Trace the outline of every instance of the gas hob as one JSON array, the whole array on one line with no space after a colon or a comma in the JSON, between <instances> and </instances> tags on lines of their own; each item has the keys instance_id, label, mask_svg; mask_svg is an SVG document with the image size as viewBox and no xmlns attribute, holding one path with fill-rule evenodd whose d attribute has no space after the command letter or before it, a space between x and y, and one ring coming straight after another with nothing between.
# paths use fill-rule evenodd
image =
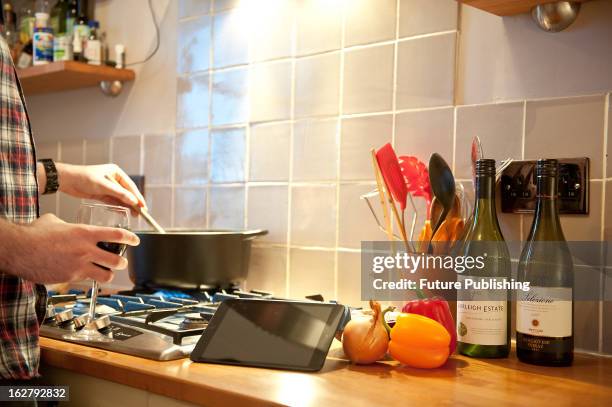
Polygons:
<instances>
[{"instance_id":1,"label":"gas hob","mask_svg":"<svg viewBox=\"0 0 612 407\"><path fill-rule=\"evenodd\" d=\"M82 292L71 292L67 294L50 293L45 321L40 330L41 336L85 345L156 360L170 360L188 357L221 302L230 298L273 298L271 293L259 291L242 291L238 289L208 290L187 291L165 290L158 291L136 290L122 292L97 297L96 316L99 320L99 331L111 340L107 342L83 342L63 337L82 328L82 317L88 312L89 298Z\"/></svg>"}]
</instances>

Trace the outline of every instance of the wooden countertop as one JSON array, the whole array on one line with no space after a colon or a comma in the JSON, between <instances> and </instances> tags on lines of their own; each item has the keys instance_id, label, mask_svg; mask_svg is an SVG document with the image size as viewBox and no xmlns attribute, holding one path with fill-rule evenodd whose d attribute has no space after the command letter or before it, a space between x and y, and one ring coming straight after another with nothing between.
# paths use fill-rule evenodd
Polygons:
<instances>
[{"instance_id":1,"label":"wooden countertop","mask_svg":"<svg viewBox=\"0 0 612 407\"><path fill-rule=\"evenodd\" d=\"M368 366L354 366L341 359L342 352L336 340L324 367L319 373L302 373L254 368L194 363L187 359L159 362L46 338L40 338L42 363L49 365L120 383L176 399L209 406L228 405L255 406L271 405L342 406L374 405L383 406L407 405L516 406L609 406L612 401L612 359L576 353L574 366L567 368L546 368L519 363L513 353L509 359L497 360L478 360L454 355L443 368L432 370L423 370L401 367L395 362L383 362Z\"/></svg>"}]
</instances>

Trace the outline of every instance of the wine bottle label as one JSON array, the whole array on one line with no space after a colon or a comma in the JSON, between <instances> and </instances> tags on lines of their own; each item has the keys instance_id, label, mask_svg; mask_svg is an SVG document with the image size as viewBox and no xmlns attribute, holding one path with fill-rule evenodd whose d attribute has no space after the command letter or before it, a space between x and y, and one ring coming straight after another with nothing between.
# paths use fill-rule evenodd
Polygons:
<instances>
[{"instance_id":1,"label":"wine bottle label","mask_svg":"<svg viewBox=\"0 0 612 407\"><path fill-rule=\"evenodd\" d=\"M572 289L564 287L545 287L531 286L529 291L525 292L521 291L517 292L517 317L516 324L517 332L534 336L549 337L568 337L572 335Z\"/></svg>"},{"instance_id":2,"label":"wine bottle label","mask_svg":"<svg viewBox=\"0 0 612 407\"><path fill-rule=\"evenodd\" d=\"M507 301L503 300L499 300L500 296L499 293L495 294L488 290L469 290L463 289L458 291L457 312L457 327L458 341L465 343L481 345L506 345L508 342L507 322L508 318ZM464 286L464 281L469 277L463 276L457 276Z\"/></svg>"}]
</instances>

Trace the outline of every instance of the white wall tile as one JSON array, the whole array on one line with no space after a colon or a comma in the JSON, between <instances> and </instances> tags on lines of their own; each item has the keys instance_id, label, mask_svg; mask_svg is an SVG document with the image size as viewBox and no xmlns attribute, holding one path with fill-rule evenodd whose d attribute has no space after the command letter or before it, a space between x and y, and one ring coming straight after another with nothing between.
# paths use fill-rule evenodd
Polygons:
<instances>
[{"instance_id":1,"label":"white wall tile","mask_svg":"<svg viewBox=\"0 0 612 407\"><path fill-rule=\"evenodd\" d=\"M147 186L145 192L145 198L149 212L163 228L170 228L172 225L172 196L173 192L171 187L151 187ZM145 224L144 228L151 231L151 227Z\"/></svg>"},{"instance_id":2,"label":"white wall tile","mask_svg":"<svg viewBox=\"0 0 612 407\"><path fill-rule=\"evenodd\" d=\"M174 149L173 144L174 140L172 135L145 135L144 140L144 169L145 181L147 185L160 184L170 184L173 182L172 175L173 151Z\"/></svg>"},{"instance_id":3,"label":"white wall tile","mask_svg":"<svg viewBox=\"0 0 612 407\"><path fill-rule=\"evenodd\" d=\"M208 129L185 131L176 135L175 140L175 158L174 162L175 174L175 178L174 182L178 185L205 185L209 177L209 168L210 158L209 149L210 139Z\"/></svg>"},{"instance_id":4,"label":"white wall tile","mask_svg":"<svg viewBox=\"0 0 612 407\"><path fill-rule=\"evenodd\" d=\"M226 130L216 130L211 133L211 157L212 163L211 180L215 183L241 182L245 180L245 129L228 129Z\"/></svg>"},{"instance_id":5,"label":"white wall tile","mask_svg":"<svg viewBox=\"0 0 612 407\"><path fill-rule=\"evenodd\" d=\"M246 122L248 117L248 97L249 93L248 86L248 69L240 69L218 72L213 73L212 106L212 125L216 126L240 123Z\"/></svg>"},{"instance_id":6,"label":"white wall tile","mask_svg":"<svg viewBox=\"0 0 612 407\"><path fill-rule=\"evenodd\" d=\"M239 9L215 14L213 18L213 64L215 68L244 64L248 62L249 54L249 39L248 24L245 24L245 17Z\"/></svg>"},{"instance_id":7,"label":"white wall tile","mask_svg":"<svg viewBox=\"0 0 612 407\"><path fill-rule=\"evenodd\" d=\"M192 77L179 77L177 80L177 106L176 123L179 128L201 127L208 126L209 122L209 75L196 75Z\"/></svg>"},{"instance_id":8,"label":"white wall tile","mask_svg":"<svg viewBox=\"0 0 612 407\"><path fill-rule=\"evenodd\" d=\"M215 186L210 188L210 228L217 229L244 229L244 210L245 188L241 186Z\"/></svg>"},{"instance_id":9,"label":"white wall tile","mask_svg":"<svg viewBox=\"0 0 612 407\"><path fill-rule=\"evenodd\" d=\"M455 0L400 0L400 7L399 32L400 38L429 33L452 30L457 28L457 21L458 5Z\"/></svg>"},{"instance_id":10,"label":"white wall tile","mask_svg":"<svg viewBox=\"0 0 612 407\"><path fill-rule=\"evenodd\" d=\"M321 185L319 186L294 186L291 191L292 195L291 220L291 244L296 245L327 247L334 247L336 238L336 185Z\"/></svg>"},{"instance_id":11,"label":"white wall tile","mask_svg":"<svg viewBox=\"0 0 612 407\"><path fill-rule=\"evenodd\" d=\"M110 139L96 139L92 140L85 140L85 164L90 165L102 164L106 164L110 162Z\"/></svg>"},{"instance_id":12,"label":"white wall tile","mask_svg":"<svg viewBox=\"0 0 612 407\"><path fill-rule=\"evenodd\" d=\"M342 1L302 1L298 2L297 17L297 30L296 49L298 55L302 55L332 50L340 48L341 43L343 6Z\"/></svg>"},{"instance_id":13,"label":"white wall tile","mask_svg":"<svg viewBox=\"0 0 612 407\"><path fill-rule=\"evenodd\" d=\"M291 62L280 62L278 63L258 64L253 67L251 73L249 98L250 108L250 121L255 122L278 120L286 120L290 118L291 112L291 92L292 66Z\"/></svg>"},{"instance_id":14,"label":"white wall tile","mask_svg":"<svg viewBox=\"0 0 612 407\"><path fill-rule=\"evenodd\" d=\"M248 198L247 227L251 229L264 229L268 230L268 234L259 238L258 241L262 241L274 243L286 243L287 239L287 227L289 191L287 186L251 186L248 190Z\"/></svg>"},{"instance_id":15,"label":"white wall tile","mask_svg":"<svg viewBox=\"0 0 612 407\"><path fill-rule=\"evenodd\" d=\"M294 134L293 155L294 159L293 176L293 181L309 181L332 180L336 178L337 168L337 153L338 149L337 134L337 120L309 120L297 122L294 126Z\"/></svg>"},{"instance_id":16,"label":"white wall tile","mask_svg":"<svg viewBox=\"0 0 612 407\"><path fill-rule=\"evenodd\" d=\"M285 248L271 247L263 247L253 246L251 252L251 258L249 266L249 272L246 284L248 289L262 290L270 292L276 296L283 297L287 295L286 291L287 269L287 257Z\"/></svg>"},{"instance_id":17,"label":"white wall tile","mask_svg":"<svg viewBox=\"0 0 612 407\"><path fill-rule=\"evenodd\" d=\"M386 240L386 234L377 227L376 222L366 204L360 197L362 195L374 190L376 188L375 184L366 185L340 184L339 201L339 239L338 243L339 247L360 249L362 241L369 241ZM379 206L378 199L374 198L372 201L374 205Z\"/></svg>"},{"instance_id":18,"label":"white wall tile","mask_svg":"<svg viewBox=\"0 0 612 407\"><path fill-rule=\"evenodd\" d=\"M256 125L251 127L250 136L250 168L249 175L251 181L287 181L289 177L289 166L290 146L291 124L285 123L279 124L270 124Z\"/></svg>"},{"instance_id":19,"label":"white wall tile","mask_svg":"<svg viewBox=\"0 0 612 407\"><path fill-rule=\"evenodd\" d=\"M207 190L203 188L176 187L174 190L174 228L199 229L206 229L206 209L207 205L206 200Z\"/></svg>"},{"instance_id":20,"label":"white wall tile","mask_svg":"<svg viewBox=\"0 0 612 407\"><path fill-rule=\"evenodd\" d=\"M339 104L340 74L340 56L336 53L298 59L296 63L296 74L295 85L296 89L295 100L295 113L296 117L318 116L325 115L333 115L338 114Z\"/></svg>"},{"instance_id":21,"label":"white wall tile","mask_svg":"<svg viewBox=\"0 0 612 407\"><path fill-rule=\"evenodd\" d=\"M397 0L351 0L347 5L346 30L346 45L349 46L389 40L395 38L396 26L396 18Z\"/></svg>"},{"instance_id":22,"label":"white wall tile","mask_svg":"<svg viewBox=\"0 0 612 407\"><path fill-rule=\"evenodd\" d=\"M178 73L194 72L207 70L210 66L210 45L211 29L210 16L203 16L195 19L180 22L178 28L177 70Z\"/></svg>"},{"instance_id":23,"label":"white wall tile","mask_svg":"<svg viewBox=\"0 0 612 407\"><path fill-rule=\"evenodd\" d=\"M509 157L516 159L522 159L523 102L509 103L489 105L457 107L457 124L456 129L457 135L455 171L456 177L465 179L472 178L471 161L471 144L473 136L478 136L481 141L485 158L493 158L499 161Z\"/></svg>"},{"instance_id":24,"label":"white wall tile","mask_svg":"<svg viewBox=\"0 0 612 407\"><path fill-rule=\"evenodd\" d=\"M605 97L601 96L580 97L546 101L527 102L525 124L525 159L573 157L585 156L590 158L590 173L592 178L602 178L602 174L604 137Z\"/></svg>"},{"instance_id":25,"label":"white wall tile","mask_svg":"<svg viewBox=\"0 0 612 407\"><path fill-rule=\"evenodd\" d=\"M409 112L398 114L396 118L396 131L395 146L398 156L402 155L415 156L428 165L430 157L434 152L438 153L446 160L449 165L452 165L453 153L453 134L454 112L454 108L444 108L421 111Z\"/></svg>"},{"instance_id":26,"label":"white wall tile","mask_svg":"<svg viewBox=\"0 0 612 407\"><path fill-rule=\"evenodd\" d=\"M347 119L343 119L342 126L342 130L340 158L341 163L340 168L340 176L341 180L373 180L374 176L370 150L379 148L392 140L392 115L381 115L379 116L360 117Z\"/></svg>"},{"instance_id":27,"label":"white wall tile","mask_svg":"<svg viewBox=\"0 0 612 407\"><path fill-rule=\"evenodd\" d=\"M331 300L335 299L334 288L334 253L330 251L311 250L291 249L290 254L289 293L290 298L303 299L307 296L318 294L323 295L325 300Z\"/></svg>"},{"instance_id":28,"label":"white wall tile","mask_svg":"<svg viewBox=\"0 0 612 407\"><path fill-rule=\"evenodd\" d=\"M344 66L343 109L343 113L361 113L391 110L393 97L393 75L394 45L385 45L354 50L346 52Z\"/></svg>"},{"instance_id":29,"label":"white wall tile","mask_svg":"<svg viewBox=\"0 0 612 407\"><path fill-rule=\"evenodd\" d=\"M251 29L249 34L250 42L250 49L251 61L260 61L281 58L290 56L292 52L293 29L295 20L295 0L281 0L283 1L262 2L259 4L252 3L251 8L254 8L257 13L257 20Z\"/></svg>"},{"instance_id":30,"label":"white wall tile","mask_svg":"<svg viewBox=\"0 0 612 407\"><path fill-rule=\"evenodd\" d=\"M121 136L112 138L112 161L120 167L127 173L130 175L141 175L141 136Z\"/></svg>"},{"instance_id":31,"label":"white wall tile","mask_svg":"<svg viewBox=\"0 0 612 407\"><path fill-rule=\"evenodd\" d=\"M399 42L398 49L397 108L400 109L452 105L454 100L455 52L455 34L446 34L422 38Z\"/></svg>"}]
</instances>

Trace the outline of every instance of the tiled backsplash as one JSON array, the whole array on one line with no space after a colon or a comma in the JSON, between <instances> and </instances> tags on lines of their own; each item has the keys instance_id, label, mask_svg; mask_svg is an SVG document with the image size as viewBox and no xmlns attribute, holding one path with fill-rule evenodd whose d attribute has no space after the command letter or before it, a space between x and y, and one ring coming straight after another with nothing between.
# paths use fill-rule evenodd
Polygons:
<instances>
[{"instance_id":1,"label":"tiled backsplash","mask_svg":"<svg viewBox=\"0 0 612 407\"><path fill-rule=\"evenodd\" d=\"M179 228L266 228L271 232L255 244L248 285L293 298L315 293L355 304L360 301L360 241L384 239L359 196L374 187L369 150L391 140L400 154L415 155L425 162L434 151L439 153L453 166L456 177L470 185L469 149L472 136L480 135L486 155L495 159L582 156L591 157L591 215L562 218L568 240L612 240L612 173L610 134L610 89L608 79L579 80L583 86L560 95L548 85L516 97L513 91L494 93L489 101L478 89L471 69L480 62L486 86L490 86L488 55L461 36L465 29L473 39L478 28L468 24L483 24L483 30L507 25L510 35L513 26L529 27L519 19L503 20L448 0L333 0L203 1L183 0L178 2L176 97L176 128L174 133L115 134L108 141L58 141L39 143L39 155L77 163L95 163L113 160L129 173L146 175L146 196L151 211L163 226ZM576 345L595 351L612 352L612 312L608 303L596 302L577 306L578 317L597 332ZM532 218L527 215L501 215L503 231L508 241L525 238ZM43 197L43 208L73 221L77 201L64 197ZM562 44L564 37L575 43L585 34L570 32L549 37ZM599 7L602 14L612 15L612 7L591 2L582 8ZM537 77L548 67L534 63L531 67ZM588 37L596 49L607 39ZM525 30L538 39L549 34ZM512 67L499 65L500 76ZM474 99L483 104L464 105ZM508 73L516 81L515 72Z\"/></svg>"}]
</instances>

